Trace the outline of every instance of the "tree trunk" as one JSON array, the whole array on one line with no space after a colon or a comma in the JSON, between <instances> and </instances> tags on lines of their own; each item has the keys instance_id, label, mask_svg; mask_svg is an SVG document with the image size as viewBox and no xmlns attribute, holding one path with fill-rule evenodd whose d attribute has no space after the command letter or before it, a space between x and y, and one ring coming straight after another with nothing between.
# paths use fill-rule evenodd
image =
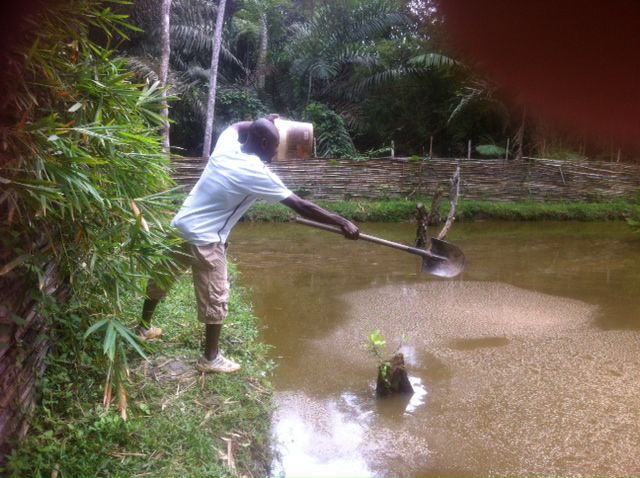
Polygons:
<instances>
[{"instance_id":1,"label":"tree trunk","mask_svg":"<svg viewBox=\"0 0 640 478\"><path fill-rule=\"evenodd\" d=\"M212 57L210 71L210 80L206 122L205 129L204 142L202 156L207 159L210 154L212 141L214 114L216 94L218 66L222 39L222 33L226 3L226 0L220 0L218 7L212 52Z\"/></svg>"},{"instance_id":2,"label":"tree trunk","mask_svg":"<svg viewBox=\"0 0 640 478\"><path fill-rule=\"evenodd\" d=\"M455 220L455 216L460 192L460 167L458 166L450 181L450 209L445 224L439 233L436 239L444 240Z\"/></svg>"},{"instance_id":3,"label":"tree trunk","mask_svg":"<svg viewBox=\"0 0 640 478\"><path fill-rule=\"evenodd\" d=\"M259 53L257 65L257 89L263 89L265 85L265 81L267 65L268 39L268 35L267 16L265 12L260 12L260 27L261 31Z\"/></svg>"},{"instance_id":4,"label":"tree trunk","mask_svg":"<svg viewBox=\"0 0 640 478\"><path fill-rule=\"evenodd\" d=\"M428 226L438 226L441 222L441 216L440 211L444 193L444 189L442 185L438 185L432 199L431 204L431 208L426 219Z\"/></svg>"},{"instance_id":5,"label":"tree trunk","mask_svg":"<svg viewBox=\"0 0 640 478\"><path fill-rule=\"evenodd\" d=\"M170 52L170 16L172 0L163 0L162 7L162 52L160 68L160 83L163 88L162 95L162 100L163 106L162 111L162 115L165 119L163 130L163 149L167 155L170 153L170 133L169 112L167 99L167 80L169 68Z\"/></svg>"},{"instance_id":6,"label":"tree trunk","mask_svg":"<svg viewBox=\"0 0 640 478\"><path fill-rule=\"evenodd\" d=\"M524 152L524 141L526 121L526 107L523 107L522 117L521 124L518 130L514 139L514 144L516 148L516 159L521 160L523 156Z\"/></svg>"},{"instance_id":7,"label":"tree trunk","mask_svg":"<svg viewBox=\"0 0 640 478\"><path fill-rule=\"evenodd\" d=\"M307 103L305 104L310 104L312 85L312 74L310 69L309 71L308 89L307 94Z\"/></svg>"},{"instance_id":8,"label":"tree trunk","mask_svg":"<svg viewBox=\"0 0 640 478\"><path fill-rule=\"evenodd\" d=\"M376 390L377 396L384 396L395 393L408 394L413 394L414 390L409 380L407 372L405 367L404 358L402 353L397 353L387 362L379 366Z\"/></svg>"},{"instance_id":9,"label":"tree trunk","mask_svg":"<svg viewBox=\"0 0 640 478\"><path fill-rule=\"evenodd\" d=\"M428 218L427 220L429 214L425 206L421 203L416 204L417 213L416 217L417 223L417 229L416 234L415 247L418 248L425 249L427 245L428 239Z\"/></svg>"}]
</instances>

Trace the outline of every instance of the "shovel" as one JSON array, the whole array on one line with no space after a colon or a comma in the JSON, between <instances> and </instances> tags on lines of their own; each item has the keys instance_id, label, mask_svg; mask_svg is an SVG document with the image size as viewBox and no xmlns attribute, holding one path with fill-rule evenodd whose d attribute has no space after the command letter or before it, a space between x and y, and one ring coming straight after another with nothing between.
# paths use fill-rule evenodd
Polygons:
<instances>
[{"instance_id":1,"label":"shovel","mask_svg":"<svg viewBox=\"0 0 640 478\"><path fill-rule=\"evenodd\" d=\"M359 239L407 252L419 256L423 258L422 271L439 277L450 278L454 277L460 274L464 270L465 257L462 251L456 246L448 242L435 238L431 238L431 247L427 250L421 249L390 241L373 236L361 233ZM298 217L296 217L295 222L327 231L342 234L342 230L338 227L317 222Z\"/></svg>"}]
</instances>

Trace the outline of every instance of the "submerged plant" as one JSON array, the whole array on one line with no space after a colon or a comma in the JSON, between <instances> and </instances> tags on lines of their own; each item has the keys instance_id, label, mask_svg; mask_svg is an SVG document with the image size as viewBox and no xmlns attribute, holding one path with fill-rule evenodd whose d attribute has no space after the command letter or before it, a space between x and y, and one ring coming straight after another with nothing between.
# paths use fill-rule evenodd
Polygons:
<instances>
[{"instance_id":1,"label":"submerged plant","mask_svg":"<svg viewBox=\"0 0 640 478\"><path fill-rule=\"evenodd\" d=\"M388 387L390 384L390 379L391 361L382 357L387 344L386 339L378 328L368 335L368 340L366 347L374 356L378 362L378 368L379 376Z\"/></svg>"}]
</instances>

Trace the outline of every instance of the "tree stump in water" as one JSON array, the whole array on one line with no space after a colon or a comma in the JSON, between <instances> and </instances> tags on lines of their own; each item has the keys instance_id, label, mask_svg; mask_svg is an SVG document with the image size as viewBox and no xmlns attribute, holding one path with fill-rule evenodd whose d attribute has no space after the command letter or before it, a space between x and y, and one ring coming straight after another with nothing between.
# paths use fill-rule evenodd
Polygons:
<instances>
[{"instance_id":1,"label":"tree stump in water","mask_svg":"<svg viewBox=\"0 0 640 478\"><path fill-rule=\"evenodd\" d=\"M429 214L426 209L423 203L418 203L416 207L417 209L417 229L416 236L415 247L425 249L427 245L428 235L427 236L428 224L428 218Z\"/></svg>"},{"instance_id":2,"label":"tree stump in water","mask_svg":"<svg viewBox=\"0 0 640 478\"><path fill-rule=\"evenodd\" d=\"M380 364L378 368L378 374L376 392L377 396L385 396L396 393L407 394L413 394L414 390L409 380L407 372L405 368L403 353L397 353L388 361Z\"/></svg>"},{"instance_id":3,"label":"tree stump in water","mask_svg":"<svg viewBox=\"0 0 640 478\"><path fill-rule=\"evenodd\" d=\"M433 196L431 205L431 209L426 219L428 226L438 226L441 222L441 216L440 212L443 199L444 192L444 188L442 186L438 186Z\"/></svg>"},{"instance_id":4,"label":"tree stump in water","mask_svg":"<svg viewBox=\"0 0 640 478\"><path fill-rule=\"evenodd\" d=\"M441 220L440 210L444 192L443 188L439 186L433 196L431 210L428 212L424 204L420 203L416 204L417 214L416 218L417 222L417 229L415 247L423 249L427 249L428 239L428 226L436 226L440 224Z\"/></svg>"}]
</instances>

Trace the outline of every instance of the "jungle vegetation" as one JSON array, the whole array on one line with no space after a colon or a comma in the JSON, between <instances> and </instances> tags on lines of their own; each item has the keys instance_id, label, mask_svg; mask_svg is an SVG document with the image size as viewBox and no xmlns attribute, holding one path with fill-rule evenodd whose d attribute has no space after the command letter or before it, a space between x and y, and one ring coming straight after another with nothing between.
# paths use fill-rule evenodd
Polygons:
<instances>
[{"instance_id":1,"label":"jungle vegetation","mask_svg":"<svg viewBox=\"0 0 640 478\"><path fill-rule=\"evenodd\" d=\"M464 58L456 57L446 33L446 19L439 12L437 0L242 0L226 4L218 70L214 129L218 132L231 122L271 112L315 123L319 157L348 157L389 149L393 145L396 155L425 155L432 148L434 156L465 156L470 140L474 156L499 157L522 155L572 159L589 157L610 160L626 153L607 140L589 140L577 134L552 129L528 112L526 106L489 79L478 76ZM201 155L210 79L214 29L218 3L206 0L171 0L169 84L177 99L171 105L172 133L171 140L174 152L191 156ZM162 52L161 1L139 0L122 9L141 30L120 45L120 50L141 77L156 81Z\"/></svg>"},{"instance_id":2,"label":"jungle vegetation","mask_svg":"<svg viewBox=\"0 0 640 478\"><path fill-rule=\"evenodd\" d=\"M128 293L141 295L146 277L161 279L174 243L167 222L180 200L169 173L169 160L162 143L165 99L169 101L171 153L201 156L212 75L216 75L216 100L213 115L214 133L231 123L272 112L314 122L319 156L328 158L361 156L393 146L397 155L424 155L433 136L434 155L463 155L470 140L476 154L501 157L509 139L513 153L571 158L617 156L616 148L589 143L565 132L548 130L520 104L449 51L445 23L434 0L237 0L227 3L220 33L219 66L211 68L219 2L208 0L171 0L169 36L163 35L162 2L155 0L72 0L47 4L21 23L18 38L2 56L0 128L0 280L28 276L32 294L41 298L47 313L57 325L57 340L69 365L79 363L104 373L104 405L117 402L123 418L127 413L127 351L144 353L121 314ZM64 305L50 302L41 287L51 270L68 286ZM170 51L165 83L161 57Z\"/></svg>"}]
</instances>

